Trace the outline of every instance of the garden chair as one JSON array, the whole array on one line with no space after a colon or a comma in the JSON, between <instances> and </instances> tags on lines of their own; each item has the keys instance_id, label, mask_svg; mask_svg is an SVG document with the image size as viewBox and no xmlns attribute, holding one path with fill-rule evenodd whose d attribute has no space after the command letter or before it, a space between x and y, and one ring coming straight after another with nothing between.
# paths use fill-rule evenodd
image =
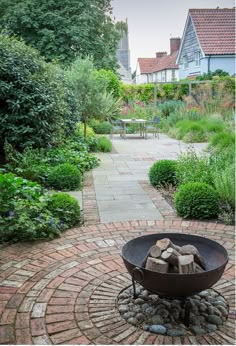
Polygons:
<instances>
[{"instance_id":1,"label":"garden chair","mask_svg":"<svg viewBox=\"0 0 236 346\"><path fill-rule=\"evenodd\" d=\"M122 121L116 120L110 120L111 126L112 124L111 133L111 137L113 137L114 133L119 133L122 138L124 135L124 127L122 123L120 122Z\"/></svg>"},{"instance_id":2,"label":"garden chair","mask_svg":"<svg viewBox=\"0 0 236 346\"><path fill-rule=\"evenodd\" d=\"M160 118L156 116L151 121L147 121L144 126L145 139L146 138L147 140L148 132L153 133L153 135L159 139L158 126L160 122Z\"/></svg>"}]
</instances>

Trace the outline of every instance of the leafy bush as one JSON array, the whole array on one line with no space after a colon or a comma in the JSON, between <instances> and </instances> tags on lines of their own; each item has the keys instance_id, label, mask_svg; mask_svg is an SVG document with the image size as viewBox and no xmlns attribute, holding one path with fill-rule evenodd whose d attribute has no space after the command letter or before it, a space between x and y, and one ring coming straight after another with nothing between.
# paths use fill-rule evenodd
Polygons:
<instances>
[{"instance_id":1,"label":"leafy bush","mask_svg":"<svg viewBox=\"0 0 236 346\"><path fill-rule=\"evenodd\" d=\"M98 139L97 150L101 152L111 152L112 150L112 144L110 140L106 137L104 136L100 136L102 137L98 137Z\"/></svg>"},{"instance_id":2,"label":"leafy bush","mask_svg":"<svg viewBox=\"0 0 236 346\"><path fill-rule=\"evenodd\" d=\"M84 135L84 124L82 123L78 123L76 127L75 136L82 137L83 139ZM90 138L95 136L95 132L94 132L93 128L87 125L86 128L86 138Z\"/></svg>"},{"instance_id":3,"label":"leafy bush","mask_svg":"<svg viewBox=\"0 0 236 346\"><path fill-rule=\"evenodd\" d=\"M3 154L3 147L6 140L20 150L27 146L38 147L45 147L52 143L57 142L64 135L65 125L65 120L75 116L72 114L73 102L73 98L66 86L65 77L63 71L55 64L46 63L39 53L22 42L3 34L0 34L0 93L1 97L0 118L0 154Z\"/></svg>"},{"instance_id":4,"label":"leafy bush","mask_svg":"<svg viewBox=\"0 0 236 346\"><path fill-rule=\"evenodd\" d=\"M0 197L0 243L9 241L30 240L46 238L53 238L60 234L60 227L59 220L55 217L52 214L48 209L47 205L48 201L48 196L43 191L42 187L37 184L16 176L12 173L4 174L0 173L0 188L1 192Z\"/></svg>"},{"instance_id":5,"label":"leafy bush","mask_svg":"<svg viewBox=\"0 0 236 346\"><path fill-rule=\"evenodd\" d=\"M104 89L109 92L115 97L118 98L120 97L121 90L120 82L116 74L110 70L106 70L102 69L97 71L96 72L96 78L99 84L101 84Z\"/></svg>"},{"instance_id":6,"label":"leafy bush","mask_svg":"<svg viewBox=\"0 0 236 346\"><path fill-rule=\"evenodd\" d=\"M232 132L225 132L227 131L218 133L211 137L210 142L210 147L213 147L216 152L220 152L223 150L232 146L234 146L235 142L235 134Z\"/></svg>"},{"instance_id":7,"label":"leafy bush","mask_svg":"<svg viewBox=\"0 0 236 346\"><path fill-rule=\"evenodd\" d=\"M185 184L191 182L200 182L210 184L212 184L212 170L209 163L209 158L205 156L198 157L196 153L193 149L189 148L188 152L179 156L176 167L176 174L177 180L180 185Z\"/></svg>"},{"instance_id":8,"label":"leafy bush","mask_svg":"<svg viewBox=\"0 0 236 346\"><path fill-rule=\"evenodd\" d=\"M192 182L180 186L178 191L175 195L174 203L177 213L180 217L186 218L207 219L212 218L217 216L219 210L218 203L218 196L216 191L212 187L205 183L197 182Z\"/></svg>"},{"instance_id":9,"label":"leafy bush","mask_svg":"<svg viewBox=\"0 0 236 346\"><path fill-rule=\"evenodd\" d=\"M172 113L177 110L181 110L179 109L183 108L184 104L182 101L173 101L169 100L171 101L166 101L158 105L159 110L160 112L163 117L167 117Z\"/></svg>"},{"instance_id":10,"label":"leafy bush","mask_svg":"<svg viewBox=\"0 0 236 346\"><path fill-rule=\"evenodd\" d=\"M110 123L107 121L100 122L100 121L93 119L90 123L90 127L93 129L96 134L110 134L112 127L111 123Z\"/></svg>"},{"instance_id":11,"label":"leafy bush","mask_svg":"<svg viewBox=\"0 0 236 346\"><path fill-rule=\"evenodd\" d=\"M48 175L48 182L49 186L59 190L71 190L80 189L81 187L81 174L79 169L75 166L68 163L64 163L51 168Z\"/></svg>"},{"instance_id":12,"label":"leafy bush","mask_svg":"<svg viewBox=\"0 0 236 346\"><path fill-rule=\"evenodd\" d=\"M80 211L80 207L78 201L73 197L66 193L56 193L51 196L51 197L48 203L48 207L54 217L58 218L60 221L60 225L65 229L73 226L77 224L81 219Z\"/></svg>"},{"instance_id":13,"label":"leafy bush","mask_svg":"<svg viewBox=\"0 0 236 346\"><path fill-rule=\"evenodd\" d=\"M153 164L149 171L149 179L152 185L157 188L166 184L169 184L176 185L176 162L171 160L160 160Z\"/></svg>"},{"instance_id":14,"label":"leafy bush","mask_svg":"<svg viewBox=\"0 0 236 346\"><path fill-rule=\"evenodd\" d=\"M202 119L199 123L204 127L206 132L214 132L212 133L222 132L224 130L225 126L225 125L221 119L213 118L205 118L207 119Z\"/></svg>"},{"instance_id":15,"label":"leafy bush","mask_svg":"<svg viewBox=\"0 0 236 346\"><path fill-rule=\"evenodd\" d=\"M225 169L221 174L217 174L215 177L214 182L215 188L222 202L227 204L231 206L232 209L236 208L235 207L235 168L234 164Z\"/></svg>"}]
</instances>

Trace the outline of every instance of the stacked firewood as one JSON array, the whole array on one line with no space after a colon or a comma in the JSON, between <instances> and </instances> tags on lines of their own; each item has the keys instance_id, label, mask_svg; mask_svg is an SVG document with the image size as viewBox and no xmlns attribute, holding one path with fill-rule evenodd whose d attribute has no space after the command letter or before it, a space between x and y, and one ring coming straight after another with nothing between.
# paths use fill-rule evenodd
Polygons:
<instances>
[{"instance_id":1,"label":"stacked firewood","mask_svg":"<svg viewBox=\"0 0 236 346\"><path fill-rule=\"evenodd\" d=\"M172 243L172 241L168 238L164 238L157 241L155 245L151 246L149 251L141 266L151 271L163 273L176 273L183 274L200 273L205 271L205 265L204 260L199 252L195 246L191 245L178 246Z\"/></svg>"}]
</instances>

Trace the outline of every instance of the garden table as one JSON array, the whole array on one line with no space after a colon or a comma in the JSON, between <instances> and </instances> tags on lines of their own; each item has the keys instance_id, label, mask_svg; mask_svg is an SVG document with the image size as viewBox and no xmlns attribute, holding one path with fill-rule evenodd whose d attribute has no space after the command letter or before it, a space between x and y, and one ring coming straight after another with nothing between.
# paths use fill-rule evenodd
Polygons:
<instances>
[{"instance_id":1,"label":"garden table","mask_svg":"<svg viewBox=\"0 0 236 346\"><path fill-rule=\"evenodd\" d=\"M126 125L129 124L139 124L140 130L140 136L143 138L145 138L144 126L147 121L148 120L142 119L120 119L121 122L123 126L123 139L127 138L126 137Z\"/></svg>"}]
</instances>

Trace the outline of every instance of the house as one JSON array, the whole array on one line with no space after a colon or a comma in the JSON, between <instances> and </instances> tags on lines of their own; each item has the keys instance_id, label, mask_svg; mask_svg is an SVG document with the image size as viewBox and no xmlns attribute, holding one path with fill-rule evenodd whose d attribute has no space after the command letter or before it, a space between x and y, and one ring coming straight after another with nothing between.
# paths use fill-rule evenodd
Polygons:
<instances>
[{"instance_id":1,"label":"house","mask_svg":"<svg viewBox=\"0 0 236 346\"><path fill-rule=\"evenodd\" d=\"M187 18L176 63L179 65L179 75L180 79L193 78L204 73L213 72L218 69L224 70L231 75L235 75L235 8L230 9L226 8L218 9L190 9Z\"/></svg>"},{"instance_id":2,"label":"house","mask_svg":"<svg viewBox=\"0 0 236 346\"><path fill-rule=\"evenodd\" d=\"M140 84L154 82L164 82L179 81L178 66L176 63L176 59L180 45L180 38L170 38L170 55L167 55L167 52L157 52L155 58L138 58L137 66L136 71L136 84Z\"/></svg>"}]
</instances>

